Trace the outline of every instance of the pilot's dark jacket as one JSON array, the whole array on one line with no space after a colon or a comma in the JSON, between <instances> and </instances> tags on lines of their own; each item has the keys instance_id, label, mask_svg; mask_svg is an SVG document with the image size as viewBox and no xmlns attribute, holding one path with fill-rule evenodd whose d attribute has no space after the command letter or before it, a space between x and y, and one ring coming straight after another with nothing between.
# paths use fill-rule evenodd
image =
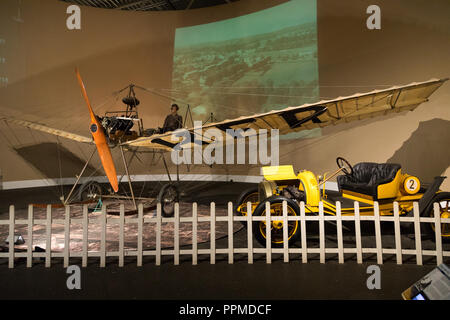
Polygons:
<instances>
[{"instance_id":1,"label":"pilot's dark jacket","mask_svg":"<svg viewBox=\"0 0 450 320\"><path fill-rule=\"evenodd\" d=\"M162 130L163 132L172 131L173 131L179 128L182 128L182 118L181 116L177 114L175 115L170 114L166 117Z\"/></svg>"}]
</instances>

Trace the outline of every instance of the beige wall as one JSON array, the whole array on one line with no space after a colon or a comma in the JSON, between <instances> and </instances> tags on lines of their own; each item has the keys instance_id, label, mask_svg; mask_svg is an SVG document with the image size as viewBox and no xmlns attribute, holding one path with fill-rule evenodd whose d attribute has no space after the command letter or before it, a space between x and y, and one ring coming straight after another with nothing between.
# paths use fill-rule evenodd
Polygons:
<instances>
[{"instance_id":1,"label":"beige wall","mask_svg":"<svg viewBox=\"0 0 450 320\"><path fill-rule=\"evenodd\" d=\"M10 81L8 88L0 90L0 113L9 115L20 116L88 136L87 126L88 116L73 71L75 65L80 68L91 100L99 114L120 105L120 101L107 100L113 91L126 86L131 82L150 88L170 88L171 78L174 31L178 27L210 22L241 15L268 7L285 1L244 0L218 7L175 12L128 12L82 7L82 31L69 31L65 28L66 4L55 0L24 0L22 12L24 23L5 23L17 13L16 1L4 0L0 2L0 29L19 36L2 49L11 63L6 66ZM447 1L402 0L394 1L348 1L318 0L319 67L322 98L332 98L385 87L377 85L394 85L450 76L450 31L448 17L450 5ZM403 167L429 181L434 175L449 174L450 155L447 147L450 133L450 86L447 82L424 104L412 112L324 129L322 137L292 142L287 147L282 142L280 163L321 172L334 170L336 156L344 156L352 163L363 161L385 162L390 161L402 163ZM2 151L0 163L4 181L9 181L44 178L43 174L16 154L10 146L31 145L47 141L56 142L54 137L13 126L1 125L0 147ZM171 101L154 95L140 94L141 106L140 111L146 126L153 127L161 124ZM257 167L236 166L190 167L190 173L260 174ZM365 26L365 9L373 2L380 4L382 11L382 30L369 31ZM91 147L60 139L62 146L82 159L86 158ZM131 169L135 173L161 173L161 163L149 172L150 156L142 156L143 165L136 161ZM44 162L53 163L53 177L59 177L59 164L56 151L51 158L41 155L39 149L34 151ZM64 176L72 176L82 167L78 161L64 161ZM116 162L120 163L120 154L114 151ZM450 181L446 181L444 187L450 190ZM181 168L181 173L187 173L185 168ZM93 167L100 164L95 161Z\"/></svg>"},{"instance_id":2,"label":"beige wall","mask_svg":"<svg viewBox=\"0 0 450 320\"><path fill-rule=\"evenodd\" d=\"M319 74L322 97L343 96L372 89L380 88L373 85L394 85L427 80L431 78L445 78L450 76L450 22L447 17L450 12L450 3L446 1L346 1L318 0ZM334 158L339 155L343 156L353 163L363 161L386 162L399 162L407 172L417 175L428 182L436 175L450 175L450 152L447 147L450 140L450 85L447 81L430 99L430 102L423 104L413 111L400 115L374 119L325 129L323 138L298 142L298 151L295 156L297 167L305 167L320 171L335 168ZM380 4L382 19L381 30L370 31L365 27L366 9L371 4ZM444 188L450 189L450 180L444 181ZM368 87L350 87L354 85ZM283 161L290 161L287 156Z\"/></svg>"}]
</instances>

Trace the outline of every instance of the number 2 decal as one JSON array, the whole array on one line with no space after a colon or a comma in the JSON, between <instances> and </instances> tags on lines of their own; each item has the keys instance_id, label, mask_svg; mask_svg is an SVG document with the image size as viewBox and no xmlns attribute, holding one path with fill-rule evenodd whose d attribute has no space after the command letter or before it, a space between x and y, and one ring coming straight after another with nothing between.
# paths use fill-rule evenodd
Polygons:
<instances>
[{"instance_id":1,"label":"number 2 decal","mask_svg":"<svg viewBox=\"0 0 450 320\"><path fill-rule=\"evenodd\" d=\"M412 194L416 193L420 188L420 183L418 179L414 177L408 177L404 182L404 189L407 193Z\"/></svg>"}]
</instances>

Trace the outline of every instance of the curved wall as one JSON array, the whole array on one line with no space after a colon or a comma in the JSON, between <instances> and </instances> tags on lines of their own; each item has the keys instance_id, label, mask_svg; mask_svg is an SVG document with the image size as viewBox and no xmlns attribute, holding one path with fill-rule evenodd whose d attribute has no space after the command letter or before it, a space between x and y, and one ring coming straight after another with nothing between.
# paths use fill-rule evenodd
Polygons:
<instances>
[{"instance_id":1,"label":"curved wall","mask_svg":"<svg viewBox=\"0 0 450 320\"><path fill-rule=\"evenodd\" d=\"M92 103L100 113L120 105L120 99L115 101L110 93L133 82L147 88L166 89L171 87L173 48L176 28L212 22L239 16L274 6L286 1L244 0L217 7L176 12L128 12L82 7L82 30L69 32L65 27L67 4L54 0L23 0L18 23L17 1L5 0L0 3L0 30L6 30L6 43L0 45L0 52L7 60L0 70L9 77L8 87L0 89L0 110L2 114L34 120L87 136L87 112L73 72L75 65L80 69ZM348 1L344 4L331 0L317 0L317 20L320 94L321 98L332 98L394 85L450 76L450 28L447 14L450 10L450 4L444 0L429 2L422 0L389 2L378 1L382 11L382 30L367 30L365 9L374 1ZM398 162L411 174L416 174L428 181L435 175L449 174L450 155L447 146L450 136L450 86L447 82L431 98L430 102L423 104L413 112L324 129L321 137L280 143L280 163L320 172L334 170L336 156L344 156L353 163L361 161ZM84 160L90 153L91 147L2 123L0 141L0 168L5 182L47 178L72 177L81 169ZM142 115L146 126L152 127L161 125L171 101L157 95L139 94ZM259 175L259 166L220 166L194 166L180 169L184 174ZM153 157L149 155L133 163L131 170L135 174L163 173L161 161L155 168L150 166ZM94 175L99 163L95 160L89 173ZM120 172L120 155L117 151L114 155ZM443 187L449 189L450 184L447 180Z\"/></svg>"}]
</instances>

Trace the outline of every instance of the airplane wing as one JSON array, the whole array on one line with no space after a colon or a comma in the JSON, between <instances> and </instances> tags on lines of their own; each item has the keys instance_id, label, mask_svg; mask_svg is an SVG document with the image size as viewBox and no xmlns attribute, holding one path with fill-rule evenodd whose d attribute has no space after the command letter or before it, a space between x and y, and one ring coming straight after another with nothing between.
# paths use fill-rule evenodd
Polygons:
<instances>
[{"instance_id":1,"label":"airplane wing","mask_svg":"<svg viewBox=\"0 0 450 320\"><path fill-rule=\"evenodd\" d=\"M324 100L316 103L290 107L280 110L275 110L265 113L251 115L209 124L202 126L202 130L213 128L219 129L226 136L226 129L252 129L256 130L267 129L270 135L270 129L279 129L279 135L322 127L395 113L413 110L422 103L428 101L428 97L449 79L433 79L424 82L416 82L403 86L397 86L381 90L376 90L366 93L337 98L332 100ZM161 147L169 150L179 143L181 137L176 140L172 139L172 132L149 136L126 142L122 145L138 147L151 148ZM198 137L198 131L193 128L188 129L191 136L206 142L204 138ZM192 147L194 143L191 143L182 147Z\"/></svg>"},{"instance_id":2,"label":"airplane wing","mask_svg":"<svg viewBox=\"0 0 450 320\"><path fill-rule=\"evenodd\" d=\"M223 132L225 137L227 129L246 129L267 129L270 135L270 129L278 129L280 135L305 130L359 120L400 112L413 110L422 103L428 101L429 96L441 86L447 79L432 79L428 81L412 83L404 86L398 86L381 90L376 90L366 93L337 98L332 100L323 100L316 103L290 107L265 113L251 115L209 124L203 126L199 131L215 128ZM163 134L155 134L148 137L143 137L122 143L123 147L141 147L147 150L160 151L170 151L180 142L181 138L172 139L172 132L167 132ZM33 122L3 116L0 120L76 141L84 143L93 143L92 138L83 136ZM193 147L195 137L197 141L201 140L203 145L211 143L195 128L186 129L190 133L192 143L183 145L184 148Z\"/></svg>"},{"instance_id":3,"label":"airplane wing","mask_svg":"<svg viewBox=\"0 0 450 320\"><path fill-rule=\"evenodd\" d=\"M9 117L4 117L0 119L7 122L18 125L50 134L73 140L78 142L87 143L93 143L92 137L90 138L76 134L65 131L58 129L49 127L39 123L22 120Z\"/></svg>"},{"instance_id":4,"label":"airplane wing","mask_svg":"<svg viewBox=\"0 0 450 320\"><path fill-rule=\"evenodd\" d=\"M28 120L22 120L10 117L1 117L0 121L5 121L5 122L17 125L40 131L46 133L51 134L68 139L78 142L84 143L95 144L92 138L80 135L62 130L55 128L50 127L36 122L26 121ZM158 139L156 142L152 144L147 143L145 149L147 150L151 149L153 151L170 151L173 149L170 147L163 144L165 143L158 143Z\"/></svg>"}]
</instances>

